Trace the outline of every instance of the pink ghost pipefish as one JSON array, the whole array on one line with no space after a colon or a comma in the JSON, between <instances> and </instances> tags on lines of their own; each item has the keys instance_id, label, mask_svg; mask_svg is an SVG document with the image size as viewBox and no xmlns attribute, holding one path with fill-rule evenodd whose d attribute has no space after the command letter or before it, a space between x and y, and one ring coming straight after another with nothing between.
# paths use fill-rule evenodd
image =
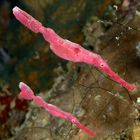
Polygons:
<instances>
[{"instance_id":1,"label":"pink ghost pipefish","mask_svg":"<svg viewBox=\"0 0 140 140\"><path fill-rule=\"evenodd\" d=\"M49 104L43 100L40 96L35 96L34 93L29 86L28 87L25 83L21 82L20 81L19 87L21 91L19 95L19 97L20 97L27 100L34 100L36 104L42 107L46 110L52 115L56 117L58 117L69 121L78 127L85 132L92 136L95 136L96 134L96 132L90 130L82 124L80 123L76 117L69 113L63 111L59 108L58 107L51 104Z\"/></svg>"},{"instance_id":2,"label":"pink ghost pipefish","mask_svg":"<svg viewBox=\"0 0 140 140\"><path fill-rule=\"evenodd\" d=\"M14 7L13 9L13 13L17 19L18 20L28 28L34 32L37 33L41 33L46 41L50 43L50 49L58 56L66 60L68 60L74 62L83 62L94 66L103 72L107 75L110 76L111 79L117 82L128 90L131 91L135 89L136 87L133 85L128 83L124 80L117 74L113 71L103 58L99 55L89 51L85 49L78 44L72 42L68 40L62 38L58 35L55 32L55 31L50 28L47 28L43 26L40 22L35 19L30 15L24 11L17 7Z\"/></svg>"}]
</instances>

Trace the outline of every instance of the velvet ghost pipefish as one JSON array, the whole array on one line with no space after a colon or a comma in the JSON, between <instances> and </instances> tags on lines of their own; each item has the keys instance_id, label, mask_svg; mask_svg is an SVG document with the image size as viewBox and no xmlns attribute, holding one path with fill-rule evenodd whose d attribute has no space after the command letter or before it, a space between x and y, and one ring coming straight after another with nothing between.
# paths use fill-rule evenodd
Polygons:
<instances>
[{"instance_id":1,"label":"velvet ghost pipefish","mask_svg":"<svg viewBox=\"0 0 140 140\"><path fill-rule=\"evenodd\" d=\"M45 28L40 22L35 19L30 15L24 11L17 7L14 7L13 9L13 13L18 20L27 27L31 30L36 33L41 33L46 41L50 43L50 49L58 56L64 59L74 62L84 62L84 63L92 65L96 67L107 75L111 77L111 79L117 82L128 90L131 91L135 89L136 87L133 85L128 83L124 80L117 74L113 71L103 58L99 55L89 51L85 49L78 44L72 42L68 40L62 38L58 35L50 28Z\"/></svg>"},{"instance_id":2,"label":"velvet ghost pipefish","mask_svg":"<svg viewBox=\"0 0 140 140\"><path fill-rule=\"evenodd\" d=\"M63 111L59 108L58 107L51 104L49 104L43 100L40 96L35 96L33 91L32 91L30 87L28 87L25 83L21 82L20 81L19 87L21 91L19 95L19 97L20 97L27 100L34 100L36 104L42 107L46 110L52 115L56 117L58 117L69 121L78 127L85 132L92 136L95 136L96 134L95 132L90 130L82 124L80 123L76 117L69 113Z\"/></svg>"}]
</instances>

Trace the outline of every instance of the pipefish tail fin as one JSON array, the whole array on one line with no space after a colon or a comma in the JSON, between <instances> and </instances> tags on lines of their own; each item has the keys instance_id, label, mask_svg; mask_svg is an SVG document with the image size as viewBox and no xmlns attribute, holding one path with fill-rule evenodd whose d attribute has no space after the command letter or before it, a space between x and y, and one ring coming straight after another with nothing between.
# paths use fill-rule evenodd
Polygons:
<instances>
[{"instance_id":1,"label":"pipefish tail fin","mask_svg":"<svg viewBox=\"0 0 140 140\"><path fill-rule=\"evenodd\" d=\"M19 21L28 28L35 33L39 33L40 32L40 28L42 28L43 27L41 23L30 15L24 11L19 8L20 7L15 6L13 9L13 13L18 21Z\"/></svg>"}]
</instances>

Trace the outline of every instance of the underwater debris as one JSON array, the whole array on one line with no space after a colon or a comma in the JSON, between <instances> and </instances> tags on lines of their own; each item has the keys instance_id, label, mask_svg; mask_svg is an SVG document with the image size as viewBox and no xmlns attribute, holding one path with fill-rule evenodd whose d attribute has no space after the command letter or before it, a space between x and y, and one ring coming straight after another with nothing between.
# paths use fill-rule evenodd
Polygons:
<instances>
[{"instance_id":1,"label":"underwater debris","mask_svg":"<svg viewBox=\"0 0 140 140\"><path fill-rule=\"evenodd\" d=\"M140 56L140 41L136 46L136 53L139 58Z\"/></svg>"},{"instance_id":2,"label":"underwater debris","mask_svg":"<svg viewBox=\"0 0 140 140\"><path fill-rule=\"evenodd\" d=\"M128 0L124 0L122 4L122 8L124 9L128 9L129 5L130 5L130 1Z\"/></svg>"},{"instance_id":3,"label":"underwater debris","mask_svg":"<svg viewBox=\"0 0 140 140\"><path fill-rule=\"evenodd\" d=\"M68 40L62 38L58 35L50 28L46 28L38 21L24 11L17 7L14 7L13 9L13 13L18 20L27 27L31 30L36 33L42 33L46 41L50 43L50 49L58 56L64 59L69 60L75 62L83 62L92 65L96 67L105 73L109 76L115 81L130 91L134 90L136 88L135 86L128 83L124 80L117 74L113 71L105 61L100 55L96 54L85 49L78 44L72 42Z\"/></svg>"}]
</instances>

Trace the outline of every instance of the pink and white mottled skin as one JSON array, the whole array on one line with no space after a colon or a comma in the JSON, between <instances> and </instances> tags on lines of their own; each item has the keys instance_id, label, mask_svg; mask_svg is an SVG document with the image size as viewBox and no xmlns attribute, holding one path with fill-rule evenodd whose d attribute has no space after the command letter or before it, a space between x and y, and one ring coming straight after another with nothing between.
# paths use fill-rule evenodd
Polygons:
<instances>
[{"instance_id":1,"label":"pink and white mottled skin","mask_svg":"<svg viewBox=\"0 0 140 140\"><path fill-rule=\"evenodd\" d=\"M68 120L69 121L76 125L78 127L85 132L92 136L95 136L96 134L95 132L90 130L82 124L80 123L76 117L69 113L65 112L59 108L51 104L49 104L43 100L40 96L35 96L33 92L30 87L25 84L26 83L20 82L19 87L21 91L19 95L19 97L20 97L27 100L34 100L36 104L42 107L46 110L52 115L56 117L57 117Z\"/></svg>"},{"instance_id":2,"label":"pink and white mottled skin","mask_svg":"<svg viewBox=\"0 0 140 140\"><path fill-rule=\"evenodd\" d=\"M107 75L110 76L111 79L117 82L128 90L131 91L135 89L136 87L133 85L128 83L124 80L117 74L113 71L103 58L99 55L89 51L85 49L78 44L72 42L68 40L62 38L58 35L55 32L55 31L50 28L47 28L43 26L40 22L35 19L30 15L24 11L17 7L14 7L13 9L13 13L18 20L28 28L34 32L37 33L41 33L46 41L50 43L50 49L58 56L66 60L68 60L74 62L83 62L94 66L103 72Z\"/></svg>"}]
</instances>

